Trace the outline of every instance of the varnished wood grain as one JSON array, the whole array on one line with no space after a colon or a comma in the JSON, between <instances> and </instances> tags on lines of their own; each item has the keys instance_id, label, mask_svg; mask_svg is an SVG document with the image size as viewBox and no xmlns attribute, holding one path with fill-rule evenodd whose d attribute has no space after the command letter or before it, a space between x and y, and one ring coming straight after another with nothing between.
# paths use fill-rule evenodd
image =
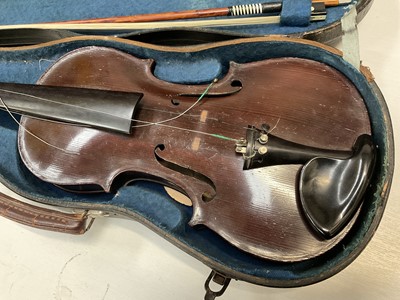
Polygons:
<instances>
[{"instance_id":1,"label":"varnished wood grain","mask_svg":"<svg viewBox=\"0 0 400 300\"><path fill-rule=\"evenodd\" d=\"M23 125L49 142L70 151L76 151L80 155L72 155L45 147L42 143L21 131L19 139L22 157L29 169L44 180L63 185L98 184L109 192L116 177L124 175L147 177L185 192L195 204L191 225L204 224L241 249L266 258L284 261L302 260L322 253L337 243L345 235L346 229L334 239L322 240L314 234L305 223L296 199L296 177L299 166L279 166L243 171L243 158L234 152L235 142L197 133L202 132L220 134L235 139L244 138L247 125L261 126L264 122L270 124L275 135L299 143L328 149L349 150L358 135L370 132L368 116L361 97L344 76L333 69L317 62L293 58L283 58L245 64L231 64L229 73L214 86L210 93L234 91L240 83L242 90L227 97L206 98L186 115L166 124L175 127L154 126L134 128L132 136L112 134L92 129L46 123L42 121L23 119ZM88 87L143 92L144 96L135 118L150 122L158 122L175 116L189 107L197 98L178 96L190 93L198 94L204 91L207 86L185 86L158 80L151 75L152 65L151 61L142 61L111 49L101 48L84 48L65 57L45 74L40 82L44 84ZM205 193L212 196L212 201L205 202L201 196ZM179 105L172 104L173 99L179 100ZM159 161L170 162L167 167ZM159 145L163 145L164 150L157 149Z\"/></svg>"},{"instance_id":2,"label":"varnished wood grain","mask_svg":"<svg viewBox=\"0 0 400 300\"><path fill-rule=\"evenodd\" d=\"M203 282L210 272L209 268L143 226L130 220L114 219L99 219L88 233L78 238L27 228L0 217L2 240L0 248L2 254L2 265L0 272L2 287L0 294L1 299L50 299L56 297L75 297L79 299L112 299L131 300L133 295L136 300L161 299L168 300L202 298L204 294ZM372 300L381 299L390 300L400 298L398 284L400 280L399 218L400 212L400 170L397 165L393 184L383 219L371 241L361 255L348 267L328 280L302 288L271 288L240 281L232 281L228 289L220 299L239 300L245 299L260 300L270 299L279 300L301 300L316 299L335 300L339 299ZM400 126L399 78L397 74L400 67L400 34L398 26L399 2L395 0L375 1L368 15L359 26L361 55L364 64L370 67L372 72L384 94L390 109L395 133L399 136ZM400 147L396 147L397 158L400 154ZM7 191L2 185L0 191Z\"/></svg>"}]
</instances>

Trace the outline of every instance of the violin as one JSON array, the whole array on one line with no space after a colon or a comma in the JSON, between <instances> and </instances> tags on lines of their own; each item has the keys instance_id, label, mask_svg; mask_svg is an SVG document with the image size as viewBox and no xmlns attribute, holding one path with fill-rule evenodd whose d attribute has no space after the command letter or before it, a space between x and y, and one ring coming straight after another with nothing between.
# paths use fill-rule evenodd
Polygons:
<instances>
[{"instance_id":1,"label":"violin","mask_svg":"<svg viewBox=\"0 0 400 300\"><path fill-rule=\"evenodd\" d=\"M210 84L179 84L160 80L153 75L154 60L140 59L111 48L88 47L69 52L44 73L37 84L50 87L77 88L79 93L91 91L120 94L133 100L121 110L118 101L103 106L101 102L108 97L93 96L84 106L74 102L73 107L81 111L97 111L96 99L108 117L113 116L129 126L125 133L113 131L108 120L97 119L86 126L80 126L72 122L56 122L25 116L21 117L18 144L21 158L28 170L41 179L70 192L117 192L120 187L142 180L153 181L173 189L187 196L194 205L190 226L204 225L238 248L262 258L284 261L297 261L316 256L325 252L341 241L353 224L374 168L376 150L371 140L371 128L367 110L361 96L354 85L342 74L328 65L300 58L276 58L242 64L231 62L228 72Z\"/></svg>"}]
</instances>

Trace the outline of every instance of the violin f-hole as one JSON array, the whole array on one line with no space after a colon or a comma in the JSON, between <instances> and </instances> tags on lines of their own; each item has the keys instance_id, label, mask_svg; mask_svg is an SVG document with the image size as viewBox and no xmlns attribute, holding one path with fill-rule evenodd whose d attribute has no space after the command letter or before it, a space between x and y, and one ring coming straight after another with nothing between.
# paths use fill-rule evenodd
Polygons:
<instances>
[{"instance_id":1,"label":"violin f-hole","mask_svg":"<svg viewBox=\"0 0 400 300\"><path fill-rule=\"evenodd\" d=\"M242 82L239 80L236 79L231 81L231 86L234 87L242 88L243 86Z\"/></svg>"},{"instance_id":2,"label":"violin f-hole","mask_svg":"<svg viewBox=\"0 0 400 300\"><path fill-rule=\"evenodd\" d=\"M192 169L188 168L167 160L163 158L159 155L159 151L165 151L166 149L165 144L158 144L154 150L154 154L157 161L162 165L167 168L171 170L187 176L200 181L208 185L209 189L201 193L201 199L205 202L210 202L215 198L216 194L216 187L213 181L208 177L203 174L196 171Z\"/></svg>"}]
</instances>

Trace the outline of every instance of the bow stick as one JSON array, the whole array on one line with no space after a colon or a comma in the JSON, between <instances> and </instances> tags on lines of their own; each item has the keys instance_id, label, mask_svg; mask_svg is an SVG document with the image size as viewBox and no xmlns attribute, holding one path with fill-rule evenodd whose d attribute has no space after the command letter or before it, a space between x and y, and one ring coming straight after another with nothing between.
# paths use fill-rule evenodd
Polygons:
<instances>
[{"instance_id":1,"label":"bow stick","mask_svg":"<svg viewBox=\"0 0 400 300\"><path fill-rule=\"evenodd\" d=\"M127 23L92 23L80 24L46 23L28 24L8 25L0 26L0 29L4 30L13 29L42 29L65 30L79 31L92 30L102 30L106 31L109 30L113 31L126 30L159 29L164 28L180 28L203 27L216 27L239 26L244 26L266 24L280 24L280 16L265 16L263 17L254 17L229 19L209 20L181 21L149 22ZM322 21L326 19L326 15L321 15L311 16L310 21Z\"/></svg>"},{"instance_id":2,"label":"bow stick","mask_svg":"<svg viewBox=\"0 0 400 300\"><path fill-rule=\"evenodd\" d=\"M54 23L74 24L79 23L81 24L86 23L126 23L149 22L166 21L188 19L227 16L236 16L270 14L280 13L283 5L282 2L271 2L267 3L262 3L238 5L219 8L213 8L194 10L189 10L170 12L157 13L133 15L134 16L121 16L102 18L97 18L81 20L74 20L55 22ZM315 15L325 10L325 6L336 6L350 3L353 0L312 0L312 5L311 9L313 14Z\"/></svg>"},{"instance_id":3,"label":"bow stick","mask_svg":"<svg viewBox=\"0 0 400 300\"><path fill-rule=\"evenodd\" d=\"M19 29L42 29L65 30L79 31L92 30L111 30L113 31L128 30L159 29L164 28L181 28L204 27L216 27L239 26L244 26L266 24L279 24L281 20L280 15L275 15L271 16L246 17L234 18L201 20L179 21L160 21L138 22L126 22L122 23L116 22L99 22L95 18L96 22L77 23L80 21L71 21L28 24L6 25L0 26L0 30ZM326 18L326 14L325 5L322 3L317 3L313 6L313 10L310 17L310 22L319 21L324 21Z\"/></svg>"}]
</instances>

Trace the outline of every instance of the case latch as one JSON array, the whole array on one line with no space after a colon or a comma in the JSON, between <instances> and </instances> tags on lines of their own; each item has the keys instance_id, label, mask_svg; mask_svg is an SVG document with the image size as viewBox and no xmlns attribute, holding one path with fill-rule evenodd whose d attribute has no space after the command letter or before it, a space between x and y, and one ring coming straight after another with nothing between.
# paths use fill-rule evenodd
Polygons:
<instances>
[{"instance_id":1,"label":"case latch","mask_svg":"<svg viewBox=\"0 0 400 300\"><path fill-rule=\"evenodd\" d=\"M204 298L204 300L213 300L217 297L221 296L224 293L228 286L231 280L231 278L229 278L213 270L212 270L205 283L206 294ZM221 286L222 286L220 290L219 291L215 291L211 290L210 285L211 280Z\"/></svg>"}]
</instances>

